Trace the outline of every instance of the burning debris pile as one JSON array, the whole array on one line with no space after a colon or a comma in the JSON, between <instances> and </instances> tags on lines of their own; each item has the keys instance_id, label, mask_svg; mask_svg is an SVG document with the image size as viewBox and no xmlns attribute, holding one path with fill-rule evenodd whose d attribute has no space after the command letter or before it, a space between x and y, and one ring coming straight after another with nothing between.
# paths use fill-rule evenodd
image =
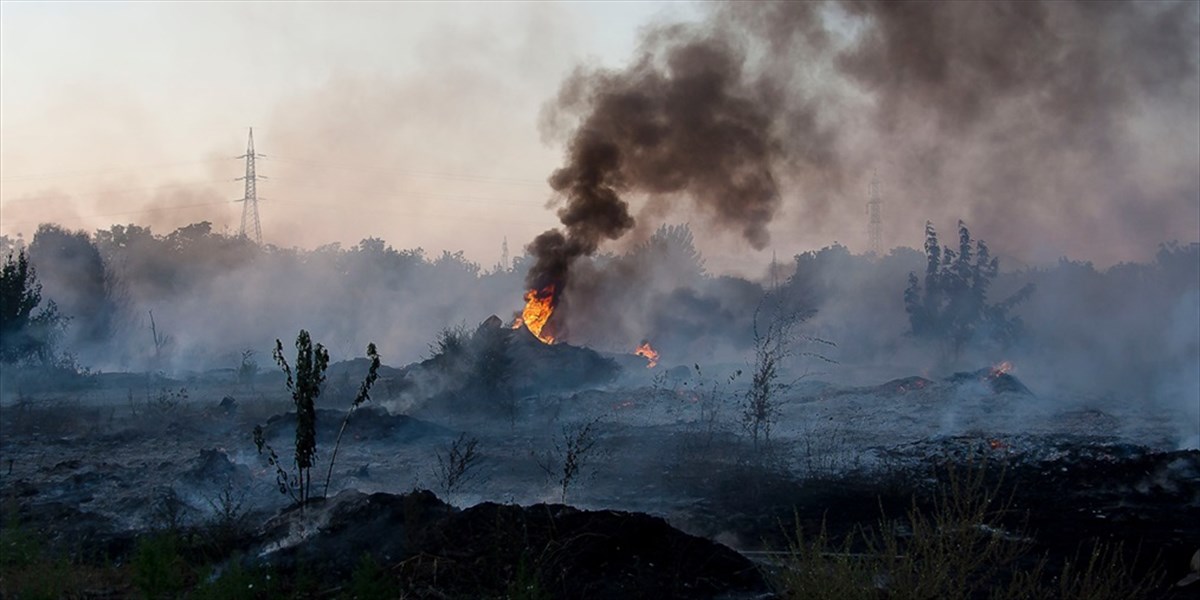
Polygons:
<instances>
[{"instance_id":1,"label":"burning debris pile","mask_svg":"<svg viewBox=\"0 0 1200 600\"><path fill-rule=\"evenodd\" d=\"M644 340L636 349L634 353L635 355L643 357L647 360L647 368L654 368L658 363L660 357L658 352L652 347L649 341Z\"/></svg>"},{"instance_id":2,"label":"burning debris pile","mask_svg":"<svg viewBox=\"0 0 1200 600\"><path fill-rule=\"evenodd\" d=\"M489 317L472 332L461 330L444 332L435 347L431 358L402 369L397 377L398 403L409 406L472 406L477 408L510 410L513 399L535 393L570 390L607 383L615 378L621 370L617 363L590 349L555 341L546 324L550 309L543 311L536 307L527 309L512 327L505 327L497 316ZM531 305L538 305L537 296L530 294Z\"/></svg>"},{"instance_id":3,"label":"burning debris pile","mask_svg":"<svg viewBox=\"0 0 1200 600\"><path fill-rule=\"evenodd\" d=\"M1014 366L1006 360L997 365L972 372L962 372L956 373L946 379L948 383L962 385L973 382L978 382L983 384L995 394L1010 393L1029 395L1034 395L1012 372Z\"/></svg>"}]
</instances>

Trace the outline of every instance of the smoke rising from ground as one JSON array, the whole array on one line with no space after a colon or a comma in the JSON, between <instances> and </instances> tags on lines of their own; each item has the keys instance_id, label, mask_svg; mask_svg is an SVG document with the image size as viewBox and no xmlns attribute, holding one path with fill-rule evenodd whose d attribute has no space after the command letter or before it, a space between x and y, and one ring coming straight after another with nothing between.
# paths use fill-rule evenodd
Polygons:
<instances>
[{"instance_id":1,"label":"smoke rising from ground","mask_svg":"<svg viewBox=\"0 0 1200 600\"><path fill-rule=\"evenodd\" d=\"M566 120L574 130L567 147L567 164L550 175L551 187L563 195L565 205L557 212L566 232L547 231L529 246L538 262L530 273L530 286L540 289L549 283L562 281L573 259L594 253L602 241L618 239L635 225L623 194L684 195L713 220L737 229L753 248L763 249L770 239L766 227L779 206L779 190L771 168L781 150L764 93L743 71L745 56L730 41L685 27L656 29L646 38L632 66L624 71L578 69L562 86L557 101L548 107L544 122L549 129Z\"/></svg>"}]
</instances>

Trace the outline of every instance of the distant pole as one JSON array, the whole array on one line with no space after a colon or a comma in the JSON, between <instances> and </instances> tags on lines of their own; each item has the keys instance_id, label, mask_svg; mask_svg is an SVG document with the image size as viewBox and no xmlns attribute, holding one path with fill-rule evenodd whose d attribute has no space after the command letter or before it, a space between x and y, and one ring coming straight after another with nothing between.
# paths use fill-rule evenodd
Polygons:
<instances>
[{"instance_id":1,"label":"distant pole","mask_svg":"<svg viewBox=\"0 0 1200 600\"><path fill-rule=\"evenodd\" d=\"M235 179L235 181L244 180L245 184L244 198L235 201L244 203L241 222L240 236L249 238L253 234L252 240L258 245L262 244L261 228L258 209L258 199L256 191L256 184L258 179L266 179L266 177L256 175L256 158L266 158L261 154L256 154L254 148L253 131L250 127L247 149L246 153L235 158L245 159L245 176Z\"/></svg>"},{"instance_id":2,"label":"distant pole","mask_svg":"<svg viewBox=\"0 0 1200 600\"><path fill-rule=\"evenodd\" d=\"M508 271L510 262L509 250L506 236L504 236L502 244L501 270Z\"/></svg>"},{"instance_id":3,"label":"distant pole","mask_svg":"<svg viewBox=\"0 0 1200 600\"><path fill-rule=\"evenodd\" d=\"M869 217L869 226L868 230L869 238L869 249L870 253L876 256L881 256L881 239L882 229L880 187L876 169L873 173L872 178L868 185L868 195L867 210Z\"/></svg>"}]
</instances>

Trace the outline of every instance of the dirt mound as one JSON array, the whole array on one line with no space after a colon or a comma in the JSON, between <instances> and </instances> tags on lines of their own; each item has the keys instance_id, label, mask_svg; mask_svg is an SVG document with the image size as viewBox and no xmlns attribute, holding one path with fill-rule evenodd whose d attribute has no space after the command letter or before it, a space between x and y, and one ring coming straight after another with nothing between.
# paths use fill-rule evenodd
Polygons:
<instances>
[{"instance_id":1,"label":"dirt mound","mask_svg":"<svg viewBox=\"0 0 1200 600\"><path fill-rule=\"evenodd\" d=\"M190 463L187 470L181 475L184 481L197 485L208 483L219 486L227 482L236 481L240 483L251 480L249 468L245 466L240 466L231 461L224 450L216 449L202 449Z\"/></svg>"},{"instance_id":2,"label":"dirt mound","mask_svg":"<svg viewBox=\"0 0 1200 600\"><path fill-rule=\"evenodd\" d=\"M476 410L503 412L511 410L514 399L537 394L578 390L610 382L620 374L622 368L616 362L590 349L563 343L547 344L540 341L526 328L511 329L494 316L481 323L474 332L448 331L437 341L431 358L405 367L395 379L389 382L389 398L397 398L406 404L453 411Z\"/></svg>"},{"instance_id":3,"label":"dirt mound","mask_svg":"<svg viewBox=\"0 0 1200 600\"><path fill-rule=\"evenodd\" d=\"M744 557L722 545L678 531L659 518L643 514L615 511L585 511L562 505L515 506L485 503L459 512L426 491L401 496L350 491L325 502L312 503L302 516L294 509L271 521L266 532L265 559L284 571L300 564L324 570L314 575L340 580L348 576L365 551L400 577L405 588L418 596L502 597L516 585L535 586L554 598L709 598L736 593L763 593L766 589L757 568ZM305 527L311 535L298 534Z\"/></svg>"},{"instance_id":4,"label":"dirt mound","mask_svg":"<svg viewBox=\"0 0 1200 600\"><path fill-rule=\"evenodd\" d=\"M976 382L984 383L993 393L1013 393L1032 396L1033 394L1019 379L1010 373L999 371L993 368L985 368L972 372L958 372L945 379L947 383L961 385Z\"/></svg>"},{"instance_id":5,"label":"dirt mound","mask_svg":"<svg viewBox=\"0 0 1200 600\"><path fill-rule=\"evenodd\" d=\"M546 344L541 342L526 329L507 330L511 338L511 354L515 362L514 385L523 392L531 392L579 389L612 381L622 369L614 360L605 357L593 350L564 343ZM639 368L644 368L644 359L639 359Z\"/></svg>"},{"instance_id":6,"label":"dirt mound","mask_svg":"<svg viewBox=\"0 0 1200 600\"><path fill-rule=\"evenodd\" d=\"M867 388L866 391L880 395L900 395L930 387L935 382L920 376L910 376L891 380L873 388Z\"/></svg>"}]
</instances>

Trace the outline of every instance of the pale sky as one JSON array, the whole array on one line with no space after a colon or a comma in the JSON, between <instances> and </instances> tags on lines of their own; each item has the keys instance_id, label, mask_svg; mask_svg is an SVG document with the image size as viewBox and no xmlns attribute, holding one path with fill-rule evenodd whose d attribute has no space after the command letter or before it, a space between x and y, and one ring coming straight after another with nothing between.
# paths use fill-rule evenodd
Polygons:
<instances>
[{"instance_id":1,"label":"pale sky","mask_svg":"<svg viewBox=\"0 0 1200 600\"><path fill-rule=\"evenodd\" d=\"M422 247L431 255L460 250L486 267L496 264L504 237L515 256L535 235L557 224L546 179L563 161L563 139L543 139L538 117L572 70L581 66L623 68L635 55L641 29L651 24L703 20L716 4L639 2L287 3L280 2L0 3L0 234L30 238L41 221L89 231L134 222L163 233L205 219L221 231L239 231L242 163L232 158L245 152L247 129L253 125L260 162L260 211L265 242L305 248L378 236L398 248ZM923 106L900 79L854 79L808 53L778 57L813 76L808 97L851 178L835 190L812 172L793 173L805 186L781 188L783 206L770 227L771 245L757 252L736 236L708 235L702 219L684 210L655 217L667 222L691 221L711 271L759 274L774 252L781 258L840 241L856 252L866 251L866 182L877 169L883 182L884 246L919 247L926 218L947 233L963 217L1013 266L1071 256L1103 264L1151 258L1158 241L1200 239L1200 198L1196 198L1200 155L1200 112L1194 70L1176 86L1140 87L1123 108L1067 131L1081 138L1057 146L1026 108L1038 95L1002 97L982 125L950 139L932 125L940 107ZM905 126L891 132L872 120L890 84ZM947 65L981 55L967 38L939 39ZM1051 83L1067 91L1075 73L1089 73L1059 59ZM1122 26L1130 17L1114 17L1109 52L1124 52ZM1023 148L1049 148L1050 165L1021 160ZM1172 59L1193 52L1198 31L1186 44L1155 50ZM1119 153L1088 142L1087 131L1101 127ZM833 28L850 31L865 23L839 14ZM998 36L985 51L1007 52L1014 45ZM952 93L972 95L972 86L941 81ZM897 39L933 39L924 28ZM1133 71L1127 81L1151 80L1155 73ZM1074 167L1078 153L1102 157ZM1064 35L1064 50L1087 46ZM1008 192L1008 182L1023 183L1025 191ZM1113 114L1121 120L1116 127L1102 127ZM986 54L969 68L990 65Z\"/></svg>"},{"instance_id":2,"label":"pale sky","mask_svg":"<svg viewBox=\"0 0 1200 600\"><path fill-rule=\"evenodd\" d=\"M639 27L656 19L686 18L697 9L680 3L22 3L5 1L0 14L0 233L30 237L42 221L90 231L117 223L151 224L158 234L203 219L235 232L240 225L241 174L248 127L254 126L257 151L268 156L258 164L261 220L265 242L310 248L336 241L348 246L367 236L381 237L398 248L422 246L431 254L460 250L487 267L496 262L506 235L513 255L536 234L556 224L545 179L561 161L562 148L542 142L537 125L539 111L573 67L581 63L620 67L634 48Z\"/></svg>"}]
</instances>

